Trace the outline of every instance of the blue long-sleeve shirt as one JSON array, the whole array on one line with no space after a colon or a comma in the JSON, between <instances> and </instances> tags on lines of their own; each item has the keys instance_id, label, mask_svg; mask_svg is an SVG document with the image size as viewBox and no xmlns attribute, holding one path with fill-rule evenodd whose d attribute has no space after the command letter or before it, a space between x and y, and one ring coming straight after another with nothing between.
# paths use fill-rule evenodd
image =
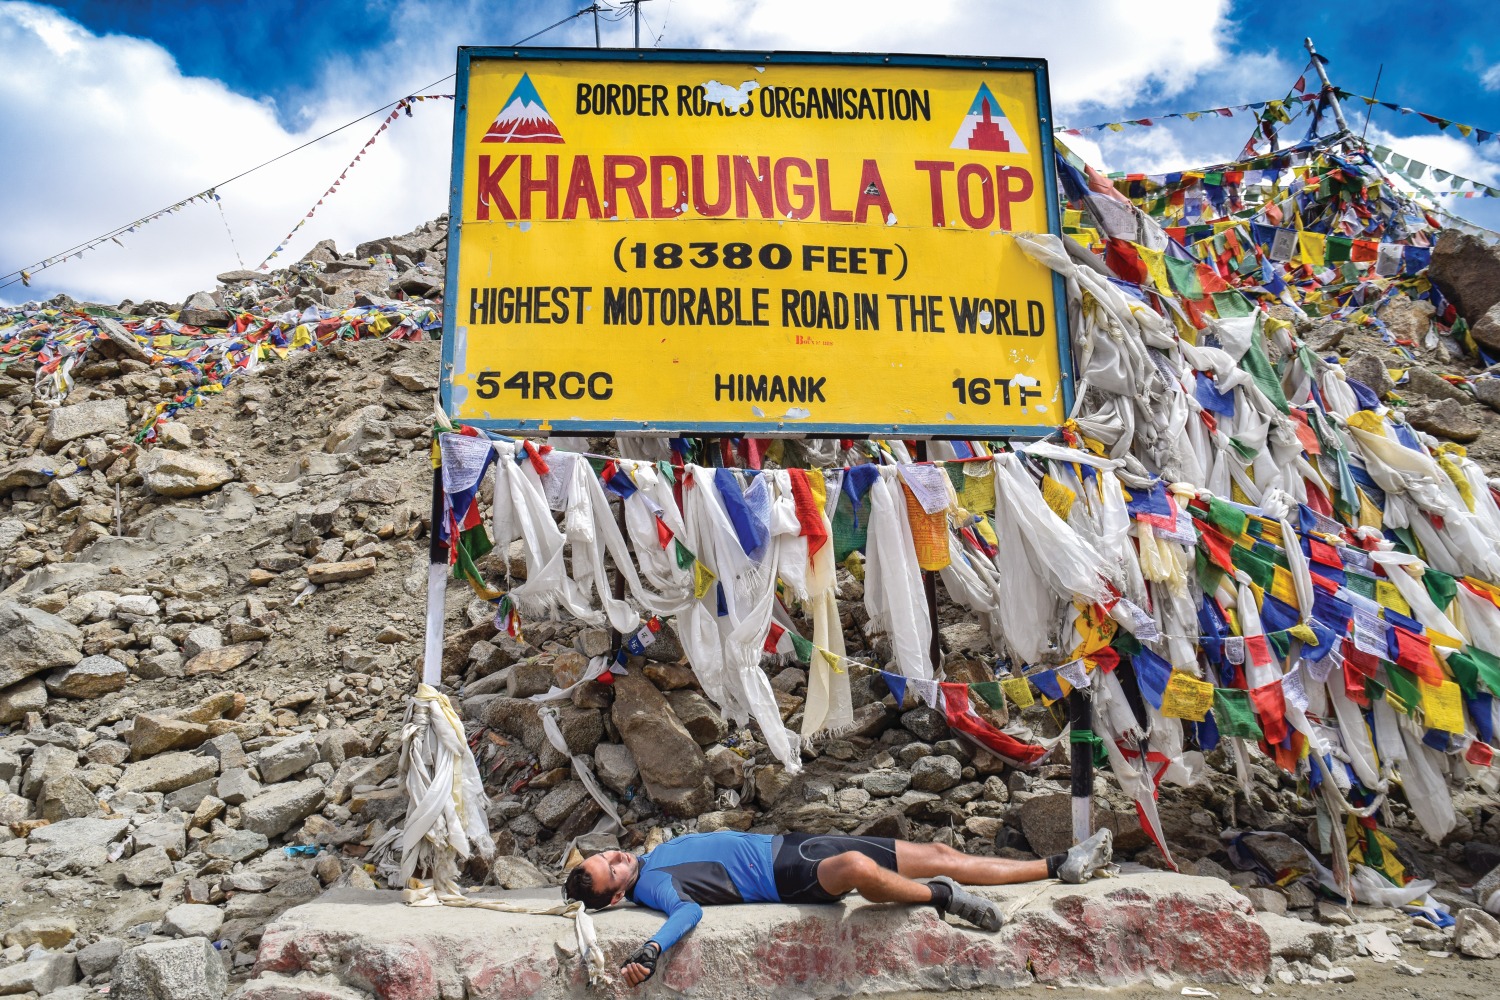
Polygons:
<instances>
[{"instance_id":1,"label":"blue long-sleeve shirt","mask_svg":"<svg viewBox=\"0 0 1500 1000\"><path fill-rule=\"evenodd\" d=\"M773 870L773 836L725 831L681 836L656 848L641 858L638 878L628 894L632 902L664 912L668 919L651 939L665 952L701 920L703 905L779 901Z\"/></svg>"}]
</instances>

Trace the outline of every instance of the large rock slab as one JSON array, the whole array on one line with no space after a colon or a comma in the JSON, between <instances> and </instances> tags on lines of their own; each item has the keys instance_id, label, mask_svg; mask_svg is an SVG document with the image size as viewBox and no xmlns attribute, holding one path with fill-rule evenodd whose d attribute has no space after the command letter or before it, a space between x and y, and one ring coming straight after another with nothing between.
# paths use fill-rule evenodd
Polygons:
<instances>
[{"instance_id":1,"label":"large rock slab","mask_svg":"<svg viewBox=\"0 0 1500 1000\"><path fill-rule=\"evenodd\" d=\"M1435 245L1428 271L1429 278L1470 324L1474 324L1495 305L1500 303L1500 249L1490 246L1477 237L1450 229L1443 231Z\"/></svg>"},{"instance_id":2,"label":"large rock slab","mask_svg":"<svg viewBox=\"0 0 1500 1000\"><path fill-rule=\"evenodd\" d=\"M872 905L855 898L836 906L751 905L711 908L697 928L664 958L655 978L633 994L648 998L690 995L699 1000L735 1000L747 996L833 996L1034 985L1111 987L1149 981L1157 975L1199 982L1259 983L1270 971L1269 941L1242 897L1218 880L1140 870L1139 874L1077 886L1056 883L1009 886L977 890L1013 912L1002 932L991 934L940 921L930 909ZM470 997L562 998L585 995L585 978L567 921L470 909L431 908L416 921L395 892L338 890L285 913L264 931L253 979L241 997L274 997L254 991L281 976L335 975L343 985L388 1000L410 1000L445 995L449 984L465 984ZM661 925L659 913L629 906L594 915L607 966L613 969ZM556 900L555 888L483 893L517 901Z\"/></svg>"},{"instance_id":3,"label":"large rock slab","mask_svg":"<svg viewBox=\"0 0 1500 1000\"><path fill-rule=\"evenodd\" d=\"M149 489L159 495L171 497L184 497L213 491L234 479L234 473L222 459L159 447L148 452L138 460L137 468Z\"/></svg>"},{"instance_id":4,"label":"large rock slab","mask_svg":"<svg viewBox=\"0 0 1500 1000\"><path fill-rule=\"evenodd\" d=\"M278 784L243 803L241 824L244 830L270 837L281 835L321 806L326 795L322 779L312 778L303 781Z\"/></svg>"},{"instance_id":5,"label":"large rock slab","mask_svg":"<svg viewBox=\"0 0 1500 1000\"><path fill-rule=\"evenodd\" d=\"M124 953L114 965L110 995L113 1000L222 1000L229 984L223 961L208 939L200 937L145 944Z\"/></svg>"},{"instance_id":6,"label":"large rock slab","mask_svg":"<svg viewBox=\"0 0 1500 1000\"><path fill-rule=\"evenodd\" d=\"M58 473L58 464L55 460L43 454L32 454L6 466L0 467L0 497L18 489L28 487L32 488L44 486L51 482Z\"/></svg>"},{"instance_id":7,"label":"large rock slab","mask_svg":"<svg viewBox=\"0 0 1500 1000\"><path fill-rule=\"evenodd\" d=\"M1072 800L1069 794L1035 795L1020 806L1021 828L1034 852L1043 857L1067 851L1073 845L1072 826ZM1134 812L1114 811L1096 799L1094 803L1092 818L1093 829L1108 828L1112 831L1116 852L1128 854L1147 846L1149 841Z\"/></svg>"},{"instance_id":8,"label":"large rock slab","mask_svg":"<svg viewBox=\"0 0 1500 1000\"><path fill-rule=\"evenodd\" d=\"M625 745L632 751L648 795L668 816L689 817L707 811L712 803L713 787L708 774L706 758L698 743L677 718L664 695L643 674L633 671L616 678L612 719Z\"/></svg>"},{"instance_id":9,"label":"large rock slab","mask_svg":"<svg viewBox=\"0 0 1500 1000\"><path fill-rule=\"evenodd\" d=\"M46 687L52 694L73 699L93 699L121 689L127 684L129 672L124 664L108 656L94 655L85 658L71 667L55 670L46 678Z\"/></svg>"},{"instance_id":10,"label":"large rock slab","mask_svg":"<svg viewBox=\"0 0 1500 1000\"><path fill-rule=\"evenodd\" d=\"M129 430L129 420L125 400L121 398L110 398L57 407L49 414L46 431L41 445L47 452L55 452L65 444L76 439L112 432L125 432Z\"/></svg>"},{"instance_id":11,"label":"large rock slab","mask_svg":"<svg viewBox=\"0 0 1500 1000\"><path fill-rule=\"evenodd\" d=\"M171 792L206 780L217 775L218 763L213 758L188 752L171 752L129 764L116 785L120 792Z\"/></svg>"},{"instance_id":12,"label":"large rock slab","mask_svg":"<svg viewBox=\"0 0 1500 1000\"><path fill-rule=\"evenodd\" d=\"M9 600L0 600L0 688L9 688L44 670L72 667L82 659L82 632L64 619L40 610Z\"/></svg>"},{"instance_id":13,"label":"large rock slab","mask_svg":"<svg viewBox=\"0 0 1500 1000\"><path fill-rule=\"evenodd\" d=\"M75 957L68 952L41 956L36 961L22 961L0 970L0 995L24 994L45 995L75 983L79 977Z\"/></svg>"},{"instance_id":14,"label":"large rock slab","mask_svg":"<svg viewBox=\"0 0 1500 1000\"><path fill-rule=\"evenodd\" d=\"M41 857L45 864L81 853L91 847L105 848L123 834L128 825L128 820L121 819L77 818L54 823L31 831L28 838L30 844L43 846Z\"/></svg>"}]
</instances>

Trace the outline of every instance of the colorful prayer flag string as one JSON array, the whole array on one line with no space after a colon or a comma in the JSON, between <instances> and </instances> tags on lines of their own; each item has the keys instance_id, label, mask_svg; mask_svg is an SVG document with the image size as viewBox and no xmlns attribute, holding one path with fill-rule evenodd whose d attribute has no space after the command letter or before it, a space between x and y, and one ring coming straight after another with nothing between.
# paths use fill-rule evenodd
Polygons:
<instances>
[{"instance_id":1,"label":"colorful prayer flag string","mask_svg":"<svg viewBox=\"0 0 1500 1000\"><path fill-rule=\"evenodd\" d=\"M335 193L349 172L384 131L404 113L411 118L412 103L433 99L452 99L454 95L448 94L414 95L401 99L334 181L305 214L280 241L258 266L258 270L269 271L269 262L279 256L299 230L312 218L325 199Z\"/></svg>"}]
</instances>

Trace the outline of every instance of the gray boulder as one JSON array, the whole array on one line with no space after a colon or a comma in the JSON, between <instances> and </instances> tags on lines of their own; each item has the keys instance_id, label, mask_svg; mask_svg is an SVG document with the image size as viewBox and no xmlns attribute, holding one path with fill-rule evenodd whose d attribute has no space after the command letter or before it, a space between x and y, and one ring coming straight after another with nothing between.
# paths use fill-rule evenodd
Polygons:
<instances>
[{"instance_id":1,"label":"gray boulder","mask_svg":"<svg viewBox=\"0 0 1500 1000\"><path fill-rule=\"evenodd\" d=\"M1500 922L1488 913L1471 908L1462 908L1456 914L1453 932L1454 948L1464 955L1472 958L1491 959L1500 957Z\"/></svg>"},{"instance_id":2,"label":"gray boulder","mask_svg":"<svg viewBox=\"0 0 1500 1000\"><path fill-rule=\"evenodd\" d=\"M184 903L169 909L164 917L162 931L173 936L186 938L201 937L212 941L224 922L224 912L219 907L203 904Z\"/></svg>"},{"instance_id":3,"label":"gray boulder","mask_svg":"<svg viewBox=\"0 0 1500 1000\"><path fill-rule=\"evenodd\" d=\"M299 773L319 759L319 754L315 737L310 732L288 738L261 750L257 757L257 765L262 781L268 784L276 783Z\"/></svg>"},{"instance_id":4,"label":"gray boulder","mask_svg":"<svg viewBox=\"0 0 1500 1000\"><path fill-rule=\"evenodd\" d=\"M944 755L936 755L920 758L911 768L911 787L919 791L934 792L942 792L958 784L962 779L962 764L955 758Z\"/></svg>"},{"instance_id":5,"label":"gray boulder","mask_svg":"<svg viewBox=\"0 0 1500 1000\"><path fill-rule=\"evenodd\" d=\"M234 473L224 461L218 458L158 447L148 452L138 460L137 467L149 489L159 495L171 497L184 497L213 491L234 479Z\"/></svg>"},{"instance_id":6,"label":"gray boulder","mask_svg":"<svg viewBox=\"0 0 1500 1000\"><path fill-rule=\"evenodd\" d=\"M637 762L648 795L666 815L676 817L694 816L708 810L712 801L712 784L707 772L707 761L701 748L676 717L666 699L643 674L631 672L616 678L612 720Z\"/></svg>"},{"instance_id":7,"label":"gray boulder","mask_svg":"<svg viewBox=\"0 0 1500 1000\"><path fill-rule=\"evenodd\" d=\"M1472 325L1500 301L1500 248L1490 246L1481 239L1452 229L1442 231L1434 248L1427 275L1447 299L1453 302L1459 313Z\"/></svg>"},{"instance_id":8,"label":"gray boulder","mask_svg":"<svg viewBox=\"0 0 1500 1000\"><path fill-rule=\"evenodd\" d=\"M112 432L123 433L129 431L129 419L125 401L122 397L89 401L55 408L49 415L42 446L48 452L54 452L70 441Z\"/></svg>"},{"instance_id":9,"label":"gray boulder","mask_svg":"<svg viewBox=\"0 0 1500 1000\"><path fill-rule=\"evenodd\" d=\"M128 669L119 661L104 655L87 656L72 667L56 669L48 675L45 682L48 691L54 695L76 699L93 699L121 689L126 685L129 675Z\"/></svg>"},{"instance_id":10,"label":"gray boulder","mask_svg":"<svg viewBox=\"0 0 1500 1000\"><path fill-rule=\"evenodd\" d=\"M78 977L78 970L74 955L70 953L42 953L30 960L25 960L0 970L0 995L31 993L37 995L46 995L75 983Z\"/></svg>"},{"instance_id":11,"label":"gray boulder","mask_svg":"<svg viewBox=\"0 0 1500 1000\"><path fill-rule=\"evenodd\" d=\"M199 291L190 296L179 312L178 321L184 324L197 327L225 327L232 319L230 312L222 308L209 292Z\"/></svg>"},{"instance_id":12,"label":"gray boulder","mask_svg":"<svg viewBox=\"0 0 1500 1000\"><path fill-rule=\"evenodd\" d=\"M142 945L122 954L114 966L110 995L113 1000L222 1000L227 990L228 980L223 961L207 938L196 937Z\"/></svg>"},{"instance_id":13,"label":"gray boulder","mask_svg":"<svg viewBox=\"0 0 1500 1000\"><path fill-rule=\"evenodd\" d=\"M120 792L171 792L209 779L217 773L217 762L212 758L188 752L171 752L128 765L116 786Z\"/></svg>"},{"instance_id":14,"label":"gray boulder","mask_svg":"<svg viewBox=\"0 0 1500 1000\"><path fill-rule=\"evenodd\" d=\"M312 778L303 781L273 786L241 806L241 824L244 830L261 834L269 838L283 834L294 825L307 817L322 805L326 793L322 779Z\"/></svg>"},{"instance_id":15,"label":"gray boulder","mask_svg":"<svg viewBox=\"0 0 1500 1000\"><path fill-rule=\"evenodd\" d=\"M71 667L83 658L81 648L83 637L80 630L60 617L10 600L0 600L0 688L9 688L44 670Z\"/></svg>"}]
</instances>

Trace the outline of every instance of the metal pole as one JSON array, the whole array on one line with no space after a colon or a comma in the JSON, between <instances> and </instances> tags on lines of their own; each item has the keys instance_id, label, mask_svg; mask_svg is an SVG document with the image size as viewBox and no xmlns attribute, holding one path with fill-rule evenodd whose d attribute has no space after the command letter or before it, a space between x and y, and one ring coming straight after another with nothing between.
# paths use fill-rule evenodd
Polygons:
<instances>
[{"instance_id":1,"label":"metal pole","mask_svg":"<svg viewBox=\"0 0 1500 1000\"><path fill-rule=\"evenodd\" d=\"M1092 700L1075 688L1067 697L1070 726L1073 740L1071 747L1071 787L1073 836L1075 844L1084 841L1092 834L1092 798L1094 779L1094 756L1092 743L1078 741L1079 733L1092 732Z\"/></svg>"},{"instance_id":2,"label":"metal pole","mask_svg":"<svg viewBox=\"0 0 1500 1000\"><path fill-rule=\"evenodd\" d=\"M626 584L624 572L618 565L614 565L611 580L611 597L616 600L622 600L625 594ZM614 506L615 520L620 531L628 540L628 532L624 499L620 498ZM611 625L610 632L612 653L618 653L624 646L626 637Z\"/></svg>"},{"instance_id":3,"label":"metal pole","mask_svg":"<svg viewBox=\"0 0 1500 1000\"><path fill-rule=\"evenodd\" d=\"M633 0L634 26L634 48L640 49L640 20L639 7L642 0Z\"/></svg>"},{"instance_id":4,"label":"metal pole","mask_svg":"<svg viewBox=\"0 0 1500 1000\"><path fill-rule=\"evenodd\" d=\"M936 587L937 573L925 570L921 574L929 619L931 635L929 649L929 657L934 677L938 678L941 665L941 647ZM928 462L928 449L926 440L917 440L916 445L917 452L916 457L919 462Z\"/></svg>"},{"instance_id":5,"label":"metal pole","mask_svg":"<svg viewBox=\"0 0 1500 1000\"><path fill-rule=\"evenodd\" d=\"M601 44L599 22L598 13L599 15L599 6L596 2L592 7L594 30L596 41L596 49L601 48Z\"/></svg>"},{"instance_id":6,"label":"metal pole","mask_svg":"<svg viewBox=\"0 0 1500 1000\"><path fill-rule=\"evenodd\" d=\"M1324 90L1328 94L1336 122L1341 132L1347 132L1348 128L1341 107L1334 89L1324 68L1323 61L1316 52L1311 38L1307 37L1304 41L1305 46L1312 57L1314 67L1322 83Z\"/></svg>"},{"instance_id":7,"label":"metal pole","mask_svg":"<svg viewBox=\"0 0 1500 1000\"><path fill-rule=\"evenodd\" d=\"M429 531L429 568L422 682L435 687L441 682L445 597L448 569L447 546L440 538L443 514L443 484L441 467L434 465L432 483L431 517Z\"/></svg>"},{"instance_id":8,"label":"metal pole","mask_svg":"<svg viewBox=\"0 0 1500 1000\"><path fill-rule=\"evenodd\" d=\"M1381 63L1377 72L1377 77L1370 97L1373 102L1378 96L1378 89L1381 78L1383 74L1383 63ZM1370 104L1367 108L1366 118L1362 129L1361 138L1362 142L1365 138L1373 109L1373 104Z\"/></svg>"}]
</instances>

